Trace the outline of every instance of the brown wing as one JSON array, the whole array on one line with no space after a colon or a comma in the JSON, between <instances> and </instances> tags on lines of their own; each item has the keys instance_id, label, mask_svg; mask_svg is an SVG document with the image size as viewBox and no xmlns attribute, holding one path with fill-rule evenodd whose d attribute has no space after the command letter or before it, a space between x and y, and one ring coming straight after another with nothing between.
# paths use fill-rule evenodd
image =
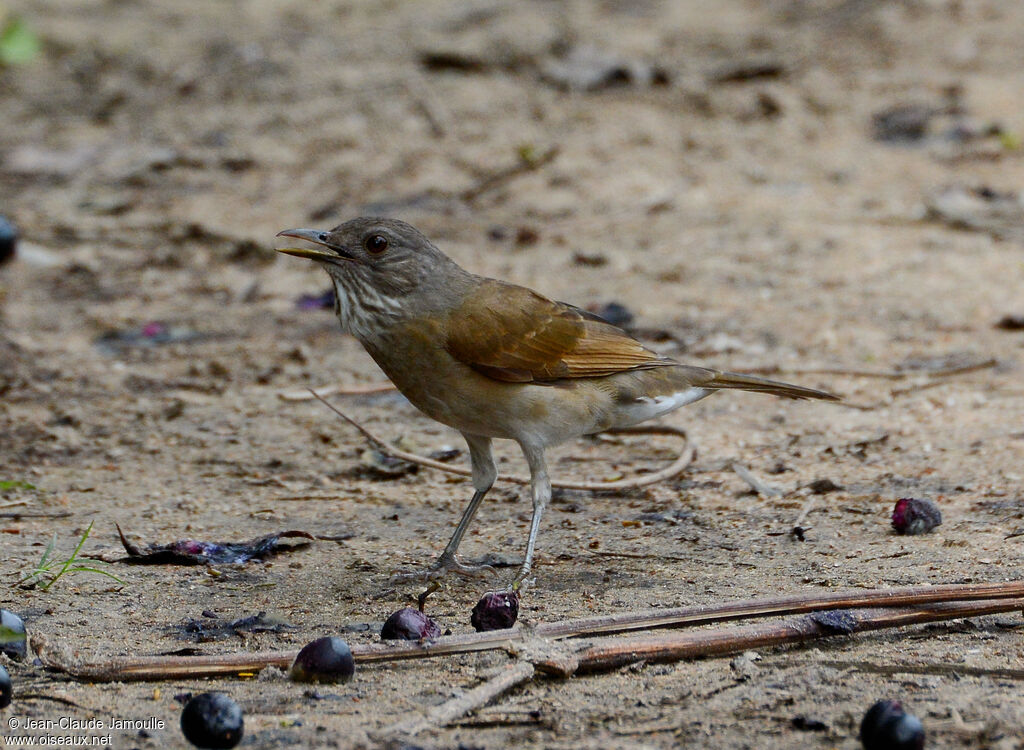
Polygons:
<instances>
[{"instance_id":1,"label":"brown wing","mask_svg":"<svg viewBox=\"0 0 1024 750\"><path fill-rule=\"evenodd\" d=\"M625 371L675 364L673 360L662 357L646 348L623 331L571 306L548 299L528 289L493 280L485 280L449 319L446 349L453 357L493 379L510 382L542 382L566 379L603 376Z\"/></svg>"}]
</instances>

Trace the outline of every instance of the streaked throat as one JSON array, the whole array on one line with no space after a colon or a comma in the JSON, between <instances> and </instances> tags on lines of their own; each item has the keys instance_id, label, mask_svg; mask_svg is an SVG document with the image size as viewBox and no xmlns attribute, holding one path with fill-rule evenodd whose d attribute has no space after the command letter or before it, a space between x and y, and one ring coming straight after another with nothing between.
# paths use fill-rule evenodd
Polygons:
<instances>
[{"instance_id":1,"label":"streaked throat","mask_svg":"<svg viewBox=\"0 0 1024 750\"><path fill-rule=\"evenodd\" d=\"M362 341L374 339L401 318L402 307L398 299L385 295L349 268L341 267L338 273L330 273L335 289L335 312L343 330L351 334Z\"/></svg>"}]
</instances>

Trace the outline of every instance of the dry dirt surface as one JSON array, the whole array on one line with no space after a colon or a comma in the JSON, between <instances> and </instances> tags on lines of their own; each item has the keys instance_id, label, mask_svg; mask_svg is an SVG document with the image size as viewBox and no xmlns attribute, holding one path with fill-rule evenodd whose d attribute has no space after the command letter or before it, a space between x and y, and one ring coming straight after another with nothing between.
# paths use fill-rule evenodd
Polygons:
<instances>
[{"instance_id":1,"label":"dry dirt surface","mask_svg":"<svg viewBox=\"0 0 1024 750\"><path fill-rule=\"evenodd\" d=\"M789 402L751 394L720 394L664 418L689 432L699 456L680 478L626 494L561 492L542 523L536 581L523 597L522 622L839 589L1020 579L1024 538L1024 334L1003 317L1024 315L1023 150L1024 4L998 0L851 0L522 2L6 0L43 40L35 61L0 69L0 209L23 233L18 258L0 268L0 551L0 605L22 615L30 631L89 661L132 655L295 648L322 634L373 643L381 621L421 589L389 583L392 571L426 565L441 551L471 491L468 481L426 469L383 478L366 464L364 439L318 403L280 398L303 387L379 383L384 376L327 309L300 309L295 299L328 286L316 265L273 253L275 232L292 227L327 228L360 214L386 215L413 222L462 265L585 307L620 302L636 316L631 327L654 348L692 363L765 373L843 394L844 404ZM897 697L926 724L930 747L1024 748L1024 619L1015 613L838 638L730 658L647 665L567 680L539 676L482 709L404 742L428 748L575 747L858 748L858 720L875 699ZM381 729L472 688L512 658L499 651L360 668L352 683L307 689L270 670L260 676L96 684L68 681L29 661L7 662L18 692L1 725L10 717L102 719L115 747L180 748L181 693L228 691L246 711L245 747L376 747ZM82 555L121 557L115 522L136 542L239 541L294 528L323 538L262 563L200 567L107 565L124 583L84 572L63 577L49 589L18 587L53 537L62 560L92 522ZM469 611L483 591L511 579L526 538L531 505L517 486L500 485L487 500L462 549L498 566L494 581L449 581L427 604L445 630L470 632ZM555 478L595 482L654 470L672 457L671 440L578 441L550 452ZM335 399L366 426L423 454L464 444L394 394ZM897 537L888 524L894 500L911 495L938 502L945 522L927 536ZM291 626L205 637L188 624L241 619L259 612ZM754 494L732 466L738 463L782 494ZM500 472L526 471L515 445L500 445ZM109 730L113 718L164 722L147 730ZM802 540L788 533L810 500Z\"/></svg>"}]
</instances>

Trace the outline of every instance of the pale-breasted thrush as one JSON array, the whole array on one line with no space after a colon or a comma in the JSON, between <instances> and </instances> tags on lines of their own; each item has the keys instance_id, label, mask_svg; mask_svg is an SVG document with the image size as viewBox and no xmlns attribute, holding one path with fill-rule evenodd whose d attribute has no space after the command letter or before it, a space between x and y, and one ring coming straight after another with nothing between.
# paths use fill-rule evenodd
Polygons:
<instances>
[{"instance_id":1,"label":"pale-breasted thrush","mask_svg":"<svg viewBox=\"0 0 1024 750\"><path fill-rule=\"evenodd\" d=\"M620 329L575 306L551 300L527 288L472 274L460 267L411 225L392 219L357 218L328 231L297 229L281 231L277 236L305 240L317 247L279 247L280 252L318 261L333 279L336 296L335 310L343 328L356 337L402 394L428 416L461 432L469 447L474 494L446 548L430 572L474 573L480 569L462 564L455 555L471 520L497 476L490 445L493 438L513 439L520 445L531 474L533 513L524 561L513 585L516 589L530 573L542 514L552 495L544 449L572 438L635 424L664 414L723 389L741 389L800 399L838 400L833 394L762 378L687 365L653 352Z\"/></svg>"}]
</instances>

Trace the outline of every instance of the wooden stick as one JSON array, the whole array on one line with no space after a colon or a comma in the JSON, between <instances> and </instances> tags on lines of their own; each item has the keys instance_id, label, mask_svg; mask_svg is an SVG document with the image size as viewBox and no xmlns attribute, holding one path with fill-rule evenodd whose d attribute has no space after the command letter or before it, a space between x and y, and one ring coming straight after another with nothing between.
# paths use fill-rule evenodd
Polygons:
<instances>
[{"instance_id":1,"label":"wooden stick","mask_svg":"<svg viewBox=\"0 0 1024 750\"><path fill-rule=\"evenodd\" d=\"M777 623L759 623L750 625L689 632L669 632L654 636L601 639L577 655L578 665L573 674L588 673L618 668L641 661L675 661L700 657L728 655L754 649L809 641L840 634L846 635L880 629L999 613L1024 609L1024 598L967 602L950 602L906 608L880 608L840 612L845 622L843 629L833 627L812 615L787 620ZM564 659L556 662L541 661L535 665L538 669L566 677Z\"/></svg>"},{"instance_id":2,"label":"wooden stick","mask_svg":"<svg viewBox=\"0 0 1024 750\"><path fill-rule=\"evenodd\" d=\"M656 472L622 480L607 482L589 482L551 481L554 488L594 491L627 491L654 484L681 474L693 460L695 451L685 432L677 428L661 425L642 425L634 427L609 430L605 434L626 434L630 435L653 434L669 435L683 439L685 446L679 456L666 467ZM466 477L471 476L471 471L400 449L388 443L311 390L314 397L358 431L383 454L419 465ZM497 480L523 485L530 485L530 477L510 475L498 475Z\"/></svg>"},{"instance_id":3,"label":"wooden stick","mask_svg":"<svg viewBox=\"0 0 1024 750\"><path fill-rule=\"evenodd\" d=\"M429 642L353 644L350 649L359 663L424 658L479 651L501 649L511 650L526 644L548 644L550 640L673 626L702 624L743 618L798 614L824 610L887 606L929 606L944 602L1024 598L1024 582L918 586L876 590L847 590L809 597L798 595L743 600L719 606L696 606L622 613L539 624L532 628L515 627L507 630L445 636ZM96 682L177 679L219 676L258 671L266 666L289 667L298 650L232 653L196 656L157 656L122 658L91 664L81 662L37 632L30 637L32 647L47 668L64 673L73 679Z\"/></svg>"},{"instance_id":4,"label":"wooden stick","mask_svg":"<svg viewBox=\"0 0 1024 750\"><path fill-rule=\"evenodd\" d=\"M635 630L692 625L747 618L797 614L835 609L853 609L869 607L927 606L935 603L1024 597L1024 581L1013 582L897 587L889 589L861 590L844 590L812 596L798 595L749 599L716 606L693 606L620 613L537 625L532 632L539 637L553 639L625 632Z\"/></svg>"},{"instance_id":5,"label":"wooden stick","mask_svg":"<svg viewBox=\"0 0 1024 750\"><path fill-rule=\"evenodd\" d=\"M425 716L417 716L397 723L383 729L378 736L382 738L397 735L414 735L430 727L444 726L479 708L483 707L500 695L529 680L535 675L535 667L528 661L523 660L504 669L497 675L465 693L429 710Z\"/></svg>"}]
</instances>

